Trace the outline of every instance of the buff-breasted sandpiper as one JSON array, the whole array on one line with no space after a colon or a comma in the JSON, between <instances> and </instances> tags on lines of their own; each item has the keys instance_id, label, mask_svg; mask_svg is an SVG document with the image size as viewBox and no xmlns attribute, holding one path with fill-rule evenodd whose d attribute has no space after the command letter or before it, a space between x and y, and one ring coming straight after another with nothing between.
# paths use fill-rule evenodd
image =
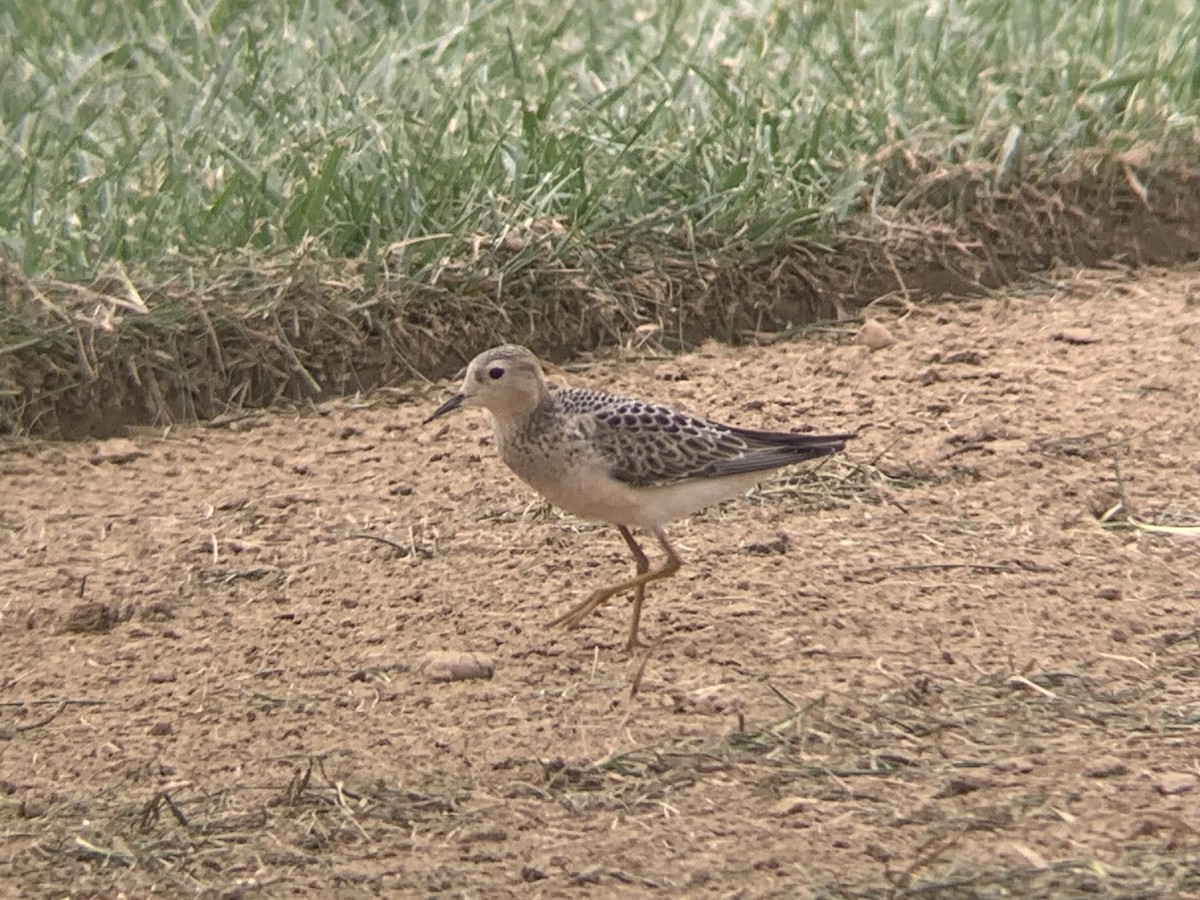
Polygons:
<instances>
[{"instance_id":1,"label":"buff-breasted sandpiper","mask_svg":"<svg viewBox=\"0 0 1200 900\"><path fill-rule=\"evenodd\" d=\"M637 647L639 622L646 584L675 574L683 562L663 531L667 523L744 492L777 468L841 451L853 434L821 435L750 430L709 421L651 403L592 390L572 389L549 390L537 357L523 346L503 345L478 354L467 367L460 389L428 417L426 423L459 407L480 406L491 412L498 455L514 472L552 504L575 516L617 525L636 562L636 576L596 591L550 624L572 627L612 597L629 590L634 592L633 616L627 649ZM666 554L665 562L655 570L629 529L640 528L652 533Z\"/></svg>"}]
</instances>

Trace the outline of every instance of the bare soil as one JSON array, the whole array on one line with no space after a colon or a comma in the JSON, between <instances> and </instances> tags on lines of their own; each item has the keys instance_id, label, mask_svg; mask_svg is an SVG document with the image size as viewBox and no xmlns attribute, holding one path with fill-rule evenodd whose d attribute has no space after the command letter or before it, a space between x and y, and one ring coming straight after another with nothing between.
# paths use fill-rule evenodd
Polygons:
<instances>
[{"instance_id":1,"label":"bare soil","mask_svg":"<svg viewBox=\"0 0 1200 900\"><path fill-rule=\"evenodd\" d=\"M898 342L874 353L855 340L852 324L761 347L708 346L674 359L644 344L572 369L567 379L654 399L750 427L861 431L846 453L809 472L790 471L671 530L688 564L676 578L651 586L642 629L652 648L623 653L629 605L615 601L572 632L544 625L595 588L633 569L618 534L550 511L493 456L485 414L469 411L421 426L449 387L412 384L351 400L91 443L12 441L0 446L0 887L6 896L666 896L1177 896L1200 889L1197 547L1192 535L1143 527L1197 524L1197 266L1170 270L1056 272L1042 287L989 298L869 309Z\"/></svg>"}]
</instances>

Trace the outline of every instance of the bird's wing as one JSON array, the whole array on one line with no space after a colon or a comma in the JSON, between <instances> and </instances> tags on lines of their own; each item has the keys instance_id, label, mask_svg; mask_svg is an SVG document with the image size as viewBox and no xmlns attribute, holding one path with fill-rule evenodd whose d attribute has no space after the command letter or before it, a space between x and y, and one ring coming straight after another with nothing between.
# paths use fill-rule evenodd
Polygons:
<instances>
[{"instance_id":1,"label":"bird's wing","mask_svg":"<svg viewBox=\"0 0 1200 900\"><path fill-rule=\"evenodd\" d=\"M635 485L663 484L693 478L710 477L768 470L842 450L849 435L824 436L754 431L726 426L672 410L664 406L593 391L556 391L554 401L578 423L589 445L608 467L609 474L615 479Z\"/></svg>"}]
</instances>

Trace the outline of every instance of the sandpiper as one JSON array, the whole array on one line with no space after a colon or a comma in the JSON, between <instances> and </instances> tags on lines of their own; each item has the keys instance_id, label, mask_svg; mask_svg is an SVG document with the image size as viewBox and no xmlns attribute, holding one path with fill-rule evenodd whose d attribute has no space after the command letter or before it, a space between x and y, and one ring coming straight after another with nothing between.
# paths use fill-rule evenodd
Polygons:
<instances>
[{"instance_id":1,"label":"sandpiper","mask_svg":"<svg viewBox=\"0 0 1200 900\"><path fill-rule=\"evenodd\" d=\"M503 462L552 504L574 515L616 525L636 561L636 576L598 590L549 624L573 627L614 595L633 590L634 600L628 651L639 645L638 629L646 584L676 574L683 562L663 531L666 523L742 493L777 468L841 451L853 434L821 435L750 430L713 422L652 403L593 390L571 389L549 390L538 358L523 346L503 345L478 354L468 365L460 389L426 419L426 423L460 407L482 406L492 414L496 444ZM651 532L667 555L664 564L654 570L631 532L632 527Z\"/></svg>"}]
</instances>

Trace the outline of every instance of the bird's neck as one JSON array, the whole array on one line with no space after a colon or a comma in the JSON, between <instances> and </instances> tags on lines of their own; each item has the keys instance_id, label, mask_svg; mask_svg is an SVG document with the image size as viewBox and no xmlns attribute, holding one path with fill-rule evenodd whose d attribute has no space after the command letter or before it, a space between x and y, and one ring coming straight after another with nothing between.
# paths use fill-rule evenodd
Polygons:
<instances>
[{"instance_id":1,"label":"bird's neck","mask_svg":"<svg viewBox=\"0 0 1200 900\"><path fill-rule=\"evenodd\" d=\"M492 410L494 429L498 437L502 440L509 436L537 427L537 423L553 411L553 397L544 385L539 385L539 393L535 402L530 403L528 398L522 398L522 402L516 403L510 408Z\"/></svg>"}]
</instances>

